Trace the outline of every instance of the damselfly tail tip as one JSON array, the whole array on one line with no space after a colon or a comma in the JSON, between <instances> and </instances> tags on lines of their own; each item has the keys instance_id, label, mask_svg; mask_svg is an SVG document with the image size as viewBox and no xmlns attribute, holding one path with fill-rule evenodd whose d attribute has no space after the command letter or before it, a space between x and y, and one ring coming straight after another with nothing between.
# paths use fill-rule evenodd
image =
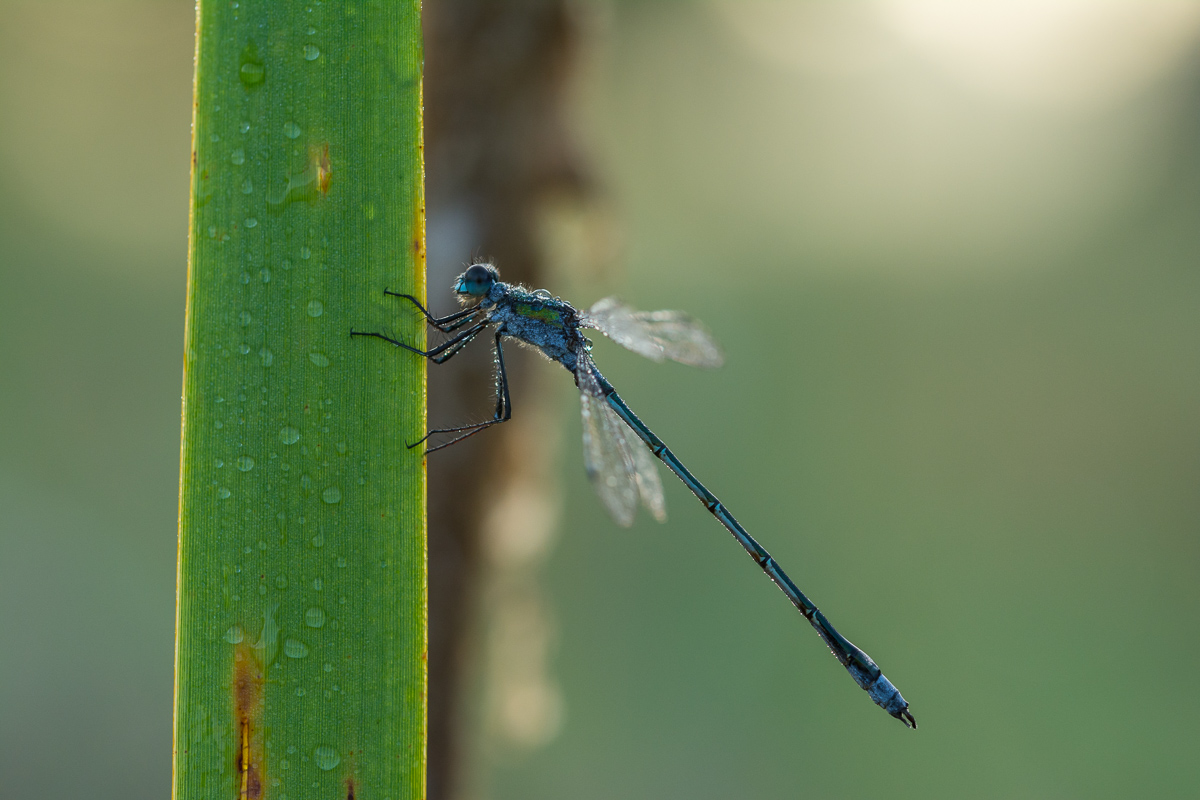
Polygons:
<instances>
[{"instance_id":1,"label":"damselfly tail tip","mask_svg":"<svg viewBox=\"0 0 1200 800\"><path fill-rule=\"evenodd\" d=\"M914 730L918 727L915 719L906 706L906 707L893 715L897 718L901 720L907 727Z\"/></svg>"}]
</instances>

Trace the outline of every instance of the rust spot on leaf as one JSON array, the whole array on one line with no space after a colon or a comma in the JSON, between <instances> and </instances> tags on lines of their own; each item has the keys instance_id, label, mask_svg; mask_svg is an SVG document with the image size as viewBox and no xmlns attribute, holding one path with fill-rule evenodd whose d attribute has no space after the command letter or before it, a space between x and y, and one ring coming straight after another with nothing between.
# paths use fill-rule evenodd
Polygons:
<instances>
[{"instance_id":1,"label":"rust spot on leaf","mask_svg":"<svg viewBox=\"0 0 1200 800\"><path fill-rule=\"evenodd\" d=\"M309 146L306 160L302 171L287 174L285 182L281 182L270 190L267 195L268 204L277 209L297 201L312 202L328 193L330 187L332 172L328 143Z\"/></svg>"},{"instance_id":2,"label":"rust spot on leaf","mask_svg":"<svg viewBox=\"0 0 1200 800\"><path fill-rule=\"evenodd\" d=\"M346 778L345 782L347 787L346 800L355 800L355 782L353 776L351 776Z\"/></svg>"},{"instance_id":3,"label":"rust spot on leaf","mask_svg":"<svg viewBox=\"0 0 1200 800\"><path fill-rule=\"evenodd\" d=\"M234 649L233 701L234 715L238 732L236 763L239 780L239 800L259 800L263 792L263 746L262 735L263 691L265 680L264 670L252 645L240 642Z\"/></svg>"},{"instance_id":4,"label":"rust spot on leaf","mask_svg":"<svg viewBox=\"0 0 1200 800\"><path fill-rule=\"evenodd\" d=\"M332 173L329 152L329 145L325 142L318 153L314 153L314 157L317 167L317 181L319 190L323 194L328 193Z\"/></svg>"}]
</instances>

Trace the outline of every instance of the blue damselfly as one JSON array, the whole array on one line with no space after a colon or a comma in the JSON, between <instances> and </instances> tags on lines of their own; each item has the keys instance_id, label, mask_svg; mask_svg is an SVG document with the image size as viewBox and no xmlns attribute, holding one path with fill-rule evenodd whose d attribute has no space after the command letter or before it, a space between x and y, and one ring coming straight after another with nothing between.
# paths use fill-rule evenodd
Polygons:
<instances>
[{"instance_id":1,"label":"blue damselfly","mask_svg":"<svg viewBox=\"0 0 1200 800\"><path fill-rule=\"evenodd\" d=\"M700 367L719 367L723 359L720 349L703 326L685 313L674 311L638 312L612 298L601 300L584 313L544 290L532 291L500 281L498 269L488 263L471 264L452 287L465 309L439 318L432 316L414 296L384 290L386 294L409 300L435 329L456 334L442 344L423 351L383 333L351 331L351 335L377 337L440 364L446 362L486 329L493 328L497 370L496 410L492 418L477 424L432 430L410 448L436 435L452 434L451 438L425 450L432 453L511 418L511 405L501 340L511 337L531 345L572 373L581 397L585 464L590 480L613 519L625 527L632 523L638 500L659 520L665 519L662 485L651 455L663 462L723 525L806 618L857 683L879 706L911 728L917 725L906 701L870 657L840 634L757 541L740 524L714 494L698 481L664 443L636 416L594 364L585 328L597 330L630 350L660 362L666 359Z\"/></svg>"}]
</instances>

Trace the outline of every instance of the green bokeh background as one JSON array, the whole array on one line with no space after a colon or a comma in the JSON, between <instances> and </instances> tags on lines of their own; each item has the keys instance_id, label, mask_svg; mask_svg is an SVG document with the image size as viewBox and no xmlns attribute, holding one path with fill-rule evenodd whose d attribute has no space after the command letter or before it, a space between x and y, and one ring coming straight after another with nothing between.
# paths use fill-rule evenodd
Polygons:
<instances>
[{"instance_id":1,"label":"green bokeh background","mask_svg":"<svg viewBox=\"0 0 1200 800\"><path fill-rule=\"evenodd\" d=\"M847 29L880 37L864 61L861 38L821 35L826 60L792 62L771 43L788 29L756 5L603 6L580 89L578 120L624 231L623 271L591 283L563 275L585 305L610 290L643 307L683 306L707 321L726 349L728 365L713 373L653 364L599 342L596 361L636 411L732 509L849 638L873 655L904 693L922 727L908 733L857 690L799 617L677 481L666 481L671 521L616 529L584 481L570 379L560 377L564 424L562 536L546 570L559 634L554 669L567 703L560 736L540 751L502 754L482 785L493 798L730 797L1188 797L1200 783L1191 670L1200 652L1200 268L1200 45L1144 45L1163 63L1137 82L1112 69L1066 70L1099 77L1060 86L1049 69L1020 89L860 20ZM190 4L132 0L32 3L0 2L0 718L0 794L7 796L162 798L169 789L175 534L193 16ZM1093 64L1063 43L1070 64L1110 66L1112 49ZM1113 41L1146 41L1135 25ZM820 13L796 22L824 32Z\"/></svg>"}]
</instances>

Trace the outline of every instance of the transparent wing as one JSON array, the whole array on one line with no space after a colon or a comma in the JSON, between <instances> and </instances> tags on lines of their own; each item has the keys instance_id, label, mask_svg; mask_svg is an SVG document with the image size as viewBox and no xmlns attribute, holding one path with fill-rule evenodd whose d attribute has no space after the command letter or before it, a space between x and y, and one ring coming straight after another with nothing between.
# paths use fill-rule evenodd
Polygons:
<instances>
[{"instance_id":1,"label":"transparent wing","mask_svg":"<svg viewBox=\"0 0 1200 800\"><path fill-rule=\"evenodd\" d=\"M589 478L608 512L619 525L626 527L632 525L638 497L631 454L622 450L623 441L619 435L614 435L612 421L606 413L607 405L602 398L585 390L581 387L581 405L585 467Z\"/></svg>"},{"instance_id":2,"label":"transparent wing","mask_svg":"<svg viewBox=\"0 0 1200 800\"><path fill-rule=\"evenodd\" d=\"M647 312L635 310L613 297L598 300L584 315L584 324L600 331L624 347L658 362L668 358L681 363L702 367L717 367L723 363L723 354L714 339L699 321L684 312L667 310Z\"/></svg>"},{"instance_id":3,"label":"transparent wing","mask_svg":"<svg viewBox=\"0 0 1200 800\"><path fill-rule=\"evenodd\" d=\"M652 454L604 400L602 391L586 366L580 365L579 374L585 466L592 483L606 508L617 523L626 528L632 524L639 496L650 513L659 521L665 520L665 506L660 478Z\"/></svg>"},{"instance_id":4,"label":"transparent wing","mask_svg":"<svg viewBox=\"0 0 1200 800\"><path fill-rule=\"evenodd\" d=\"M648 447L628 427L605 402L604 406L607 411L620 425L629 440L635 456L635 479L642 503L645 507L658 522L666 522L666 513L662 485L655 458Z\"/></svg>"}]
</instances>

